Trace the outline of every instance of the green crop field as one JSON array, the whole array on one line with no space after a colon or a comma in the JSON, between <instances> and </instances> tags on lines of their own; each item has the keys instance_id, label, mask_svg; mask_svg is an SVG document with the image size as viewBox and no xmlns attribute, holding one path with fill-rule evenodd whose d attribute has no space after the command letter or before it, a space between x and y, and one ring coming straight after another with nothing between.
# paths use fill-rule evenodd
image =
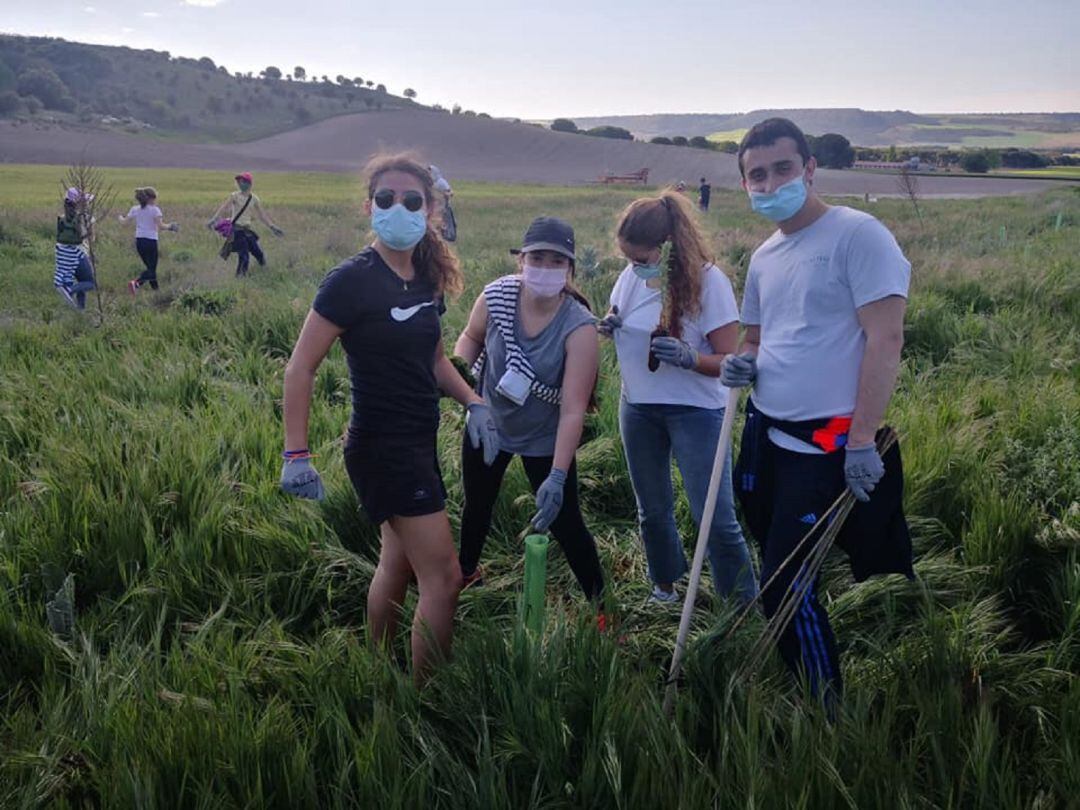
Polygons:
<instances>
[{"instance_id":1,"label":"green crop field","mask_svg":"<svg viewBox=\"0 0 1080 810\"><path fill-rule=\"evenodd\" d=\"M748 130L748 128L740 128L731 130L715 132L708 135L708 140L715 142L729 141L740 142Z\"/></svg>"},{"instance_id":2,"label":"green crop field","mask_svg":"<svg viewBox=\"0 0 1080 810\"><path fill-rule=\"evenodd\" d=\"M675 718L666 721L659 706L679 612L648 607L645 568L617 427L618 378L610 345L605 347L598 399L579 457L583 504L605 565L614 630L600 634L558 550L550 561L547 630L541 641L515 630L523 553L515 538L533 511L526 479L515 463L507 477L486 553L487 585L462 595L453 657L421 693L411 686L403 638L390 658L367 647L364 625L365 592L378 555L377 532L359 517L339 451L350 398L344 357L336 347L316 377L310 439L328 490L324 503L293 501L279 492L281 373L321 276L364 243L359 183L347 176L259 174L255 189L287 235L263 238L270 264L240 282L216 255L219 240L201 226L231 187L228 175L185 171L109 171L118 189L155 184L167 218L181 221L183 232L162 234L161 292L123 292L138 268L129 227L104 222L99 238L101 294L82 315L66 308L52 288L54 226L62 167L0 166L0 807L893 808L1066 808L1080 796L1080 202L1072 187L1034 197L922 202L924 225L904 200L882 200L870 209L894 231L914 266L903 367L889 417L902 436L907 508L915 539L917 582L890 577L855 585L839 552L827 566L823 591L840 640L847 692L834 724L791 683L777 658L753 682L730 679L763 625L758 621L725 642L731 609L703 589ZM536 214L558 214L577 227L583 288L600 307L619 269L612 238L615 216L636 191L454 185L467 290L444 320L449 348L483 282L512 269L508 252ZM741 283L751 249L770 232L738 193L716 191L706 223L718 261ZM459 408L446 403L439 446L454 527L461 504ZM74 631L54 633L45 609L67 578L74 597ZM677 512L688 547L694 534L684 499Z\"/></svg>"},{"instance_id":3,"label":"green crop field","mask_svg":"<svg viewBox=\"0 0 1080 810\"><path fill-rule=\"evenodd\" d=\"M1057 178L1072 179L1080 179L1080 166L1052 166L1040 169L1027 169L1019 170L1015 169L1001 170L1001 173L1006 173L1014 175L1021 175L1027 177Z\"/></svg>"}]
</instances>

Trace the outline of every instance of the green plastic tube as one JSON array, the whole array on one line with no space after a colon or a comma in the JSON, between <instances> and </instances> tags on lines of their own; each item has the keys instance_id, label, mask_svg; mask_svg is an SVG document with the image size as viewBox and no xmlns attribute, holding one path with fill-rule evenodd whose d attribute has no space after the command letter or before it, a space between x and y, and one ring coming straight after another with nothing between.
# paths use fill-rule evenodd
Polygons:
<instances>
[{"instance_id":1,"label":"green plastic tube","mask_svg":"<svg viewBox=\"0 0 1080 810\"><path fill-rule=\"evenodd\" d=\"M547 552L549 541L546 535L533 534L525 538L525 557L524 590L521 615L523 626L536 633L542 632L544 621Z\"/></svg>"}]
</instances>

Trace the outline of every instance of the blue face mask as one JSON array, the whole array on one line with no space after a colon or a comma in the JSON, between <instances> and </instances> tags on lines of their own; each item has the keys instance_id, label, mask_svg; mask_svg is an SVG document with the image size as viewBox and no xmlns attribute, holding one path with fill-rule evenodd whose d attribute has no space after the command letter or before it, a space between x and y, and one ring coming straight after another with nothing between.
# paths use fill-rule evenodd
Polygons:
<instances>
[{"instance_id":1,"label":"blue face mask","mask_svg":"<svg viewBox=\"0 0 1080 810\"><path fill-rule=\"evenodd\" d=\"M661 269L659 264L646 264L632 263L633 272L641 279L647 281L659 277L661 273Z\"/></svg>"},{"instance_id":2,"label":"blue face mask","mask_svg":"<svg viewBox=\"0 0 1080 810\"><path fill-rule=\"evenodd\" d=\"M752 210L763 215L774 222L782 222L796 215L806 202L808 193L804 177L800 176L775 189L772 193L755 192L751 191L749 193Z\"/></svg>"},{"instance_id":3,"label":"blue face mask","mask_svg":"<svg viewBox=\"0 0 1080 810\"><path fill-rule=\"evenodd\" d=\"M380 241L390 249L402 251L410 249L419 243L426 231L427 225L426 216L423 209L413 212L408 211L402 204L398 203L387 209L373 207L372 226Z\"/></svg>"}]
</instances>

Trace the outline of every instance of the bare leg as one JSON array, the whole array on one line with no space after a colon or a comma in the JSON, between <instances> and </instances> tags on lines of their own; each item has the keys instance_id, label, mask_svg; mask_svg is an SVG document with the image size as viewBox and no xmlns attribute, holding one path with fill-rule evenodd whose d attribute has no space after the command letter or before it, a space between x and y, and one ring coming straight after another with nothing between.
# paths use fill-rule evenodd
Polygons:
<instances>
[{"instance_id":1,"label":"bare leg","mask_svg":"<svg viewBox=\"0 0 1080 810\"><path fill-rule=\"evenodd\" d=\"M381 524L381 551L378 565L369 588L367 601L369 633L372 643L378 646L389 645L394 637L401 614L401 609L413 571L402 549L402 544L388 521Z\"/></svg>"},{"instance_id":2,"label":"bare leg","mask_svg":"<svg viewBox=\"0 0 1080 810\"><path fill-rule=\"evenodd\" d=\"M419 602L413 618L411 643L415 681L419 687L427 680L433 666L450 655L454 615L462 582L461 572L446 513L442 512L416 517L393 516L388 522L397 536L398 544L418 578Z\"/></svg>"}]
</instances>

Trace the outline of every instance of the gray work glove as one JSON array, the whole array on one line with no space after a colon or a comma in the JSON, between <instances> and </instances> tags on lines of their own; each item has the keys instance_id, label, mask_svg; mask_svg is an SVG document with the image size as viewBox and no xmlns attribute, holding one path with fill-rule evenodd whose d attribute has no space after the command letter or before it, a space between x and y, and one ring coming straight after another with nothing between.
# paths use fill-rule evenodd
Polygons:
<instances>
[{"instance_id":1,"label":"gray work glove","mask_svg":"<svg viewBox=\"0 0 1080 810\"><path fill-rule=\"evenodd\" d=\"M728 354L721 363L720 382L728 388L736 388L749 386L755 381L757 373L756 355L748 352L741 355Z\"/></svg>"},{"instance_id":2,"label":"gray work glove","mask_svg":"<svg viewBox=\"0 0 1080 810\"><path fill-rule=\"evenodd\" d=\"M654 356L661 361L685 369L693 369L697 362L698 353L686 343L680 339L673 337L656 337L651 340L650 348Z\"/></svg>"},{"instance_id":3,"label":"gray work glove","mask_svg":"<svg viewBox=\"0 0 1080 810\"><path fill-rule=\"evenodd\" d=\"M217 218L212 218L207 221L206 225L207 229L214 230L217 222Z\"/></svg>"},{"instance_id":4,"label":"gray work glove","mask_svg":"<svg viewBox=\"0 0 1080 810\"><path fill-rule=\"evenodd\" d=\"M619 315L619 309L617 305L613 305L610 312L597 323L597 329L600 334L608 338L612 338L615 330L622 327L623 323L622 319Z\"/></svg>"},{"instance_id":5,"label":"gray work glove","mask_svg":"<svg viewBox=\"0 0 1080 810\"><path fill-rule=\"evenodd\" d=\"M548 476L538 489L536 499L537 511L531 521L534 528L539 531L545 531L557 517L562 507L564 486L566 481L567 473L563 470L556 468L552 468Z\"/></svg>"},{"instance_id":6,"label":"gray work glove","mask_svg":"<svg viewBox=\"0 0 1080 810\"><path fill-rule=\"evenodd\" d=\"M275 225L269 226L271 231L275 236L280 237L284 236L284 231L280 228Z\"/></svg>"},{"instance_id":7,"label":"gray work glove","mask_svg":"<svg viewBox=\"0 0 1080 810\"><path fill-rule=\"evenodd\" d=\"M489 406L484 403L474 403L467 406L466 427L468 436L473 449L483 449L483 457L485 465L491 466L498 455L500 448L498 432Z\"/></svg>"},{"instance_id":8,"label":"gray work glove","mask_svg":"<svg viewBox=\"0 0 1080 810\"><path fill-rule=\"evenodd\" d=\"M282 466L280 482L281 489L288 494L304 499L323 500L325 496L324 488L320 477L316 470L311 466L310 458L287 459Z\"/></svg>"},{"instance_id":9,"label":"gray work glove","mask_svg":"<svg viewBox=\"0 0 1080 810\"><path fill-rule=\"evenodd\" d=\"M845 450L844 474L847 485L857 499L862 502L870 501L870 494L884 475L884 465L880 455L874 445L864 447L855 449L848 447Z\"/></svg>"}]
</instances>

